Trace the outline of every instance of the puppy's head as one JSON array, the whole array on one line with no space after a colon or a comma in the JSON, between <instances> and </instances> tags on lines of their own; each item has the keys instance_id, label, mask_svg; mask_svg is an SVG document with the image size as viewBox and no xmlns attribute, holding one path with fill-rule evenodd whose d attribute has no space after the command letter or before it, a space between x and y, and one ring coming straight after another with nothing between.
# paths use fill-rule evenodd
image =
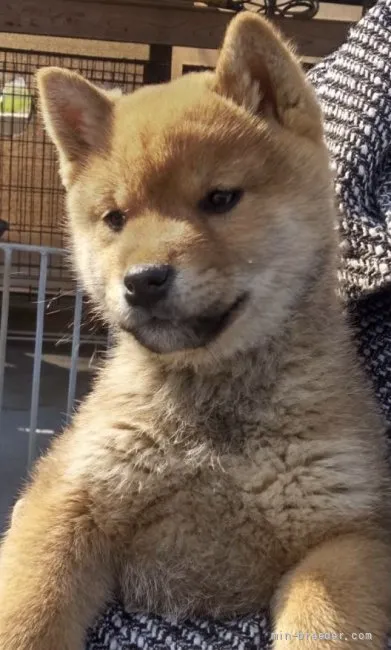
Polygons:
<instances>
[{"instance_id":1,"label":"puppy's head","mask_svg":"<svg viewBox=\"0 0 391 650\"><path fill-rule=\"evenodd\" d=\"M145 348L157 354L189 355L212 351L225 356L254 345L272 333L286 320L309 281L311 273L332 247L332 203L327 155L323 141L320 109L293 54L270 25L255 15L245 14L233 20L227 33L215 73L191 74L168 84L144 88L124 97L105 93L72 72L51 68L41 70L38 77L42 108L47 130L58 149L62 179L66 188L74 259L86 289L110 323L128 332Z\"/></svg>"}]
</instances>

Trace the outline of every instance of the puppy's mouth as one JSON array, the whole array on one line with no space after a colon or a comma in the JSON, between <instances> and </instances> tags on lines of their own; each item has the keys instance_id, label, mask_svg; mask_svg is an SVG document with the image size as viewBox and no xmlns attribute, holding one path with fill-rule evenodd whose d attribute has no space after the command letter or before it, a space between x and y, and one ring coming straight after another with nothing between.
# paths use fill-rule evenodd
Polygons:
<instances>
[{"instance_id":1,"label":"puppy's mouth","mask_svg":"<svg viewBox=\"0 0 391 650\"><path fill-rule=\"evenodd\" d=\"M166 318L147 313L143 310L136 310L132 315L130 323L122 326L124 330L132 334L141 345L153 352L161 354L196 348L205 347L223 333L236 319L245 307L249 297L247 293L243 293L226 309L222 311L216 310L211 310L190 318Z\"/></svg>"}]
</instances>

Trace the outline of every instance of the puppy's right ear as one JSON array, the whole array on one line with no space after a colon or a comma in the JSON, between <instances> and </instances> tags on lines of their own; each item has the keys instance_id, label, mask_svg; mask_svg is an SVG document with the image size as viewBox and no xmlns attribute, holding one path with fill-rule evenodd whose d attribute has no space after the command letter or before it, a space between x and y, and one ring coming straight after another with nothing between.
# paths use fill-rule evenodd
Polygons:
<instances>
[{"instance_id":1,"label":"puppy's right ear","mask_svg":"<svg viewBox=\"0 0 391 650\"><path fill-rule=\"evenodd\" d=\"M39 70L37 76L40 103L46 130L57 148L60 159L60 174L66 187L77 170L83 163L91 152L102 152L107 148L111 129L113 105L113 99L103 91L99 89L76 73L59 68L52 67Z\"/></svg>"}]
</instances>

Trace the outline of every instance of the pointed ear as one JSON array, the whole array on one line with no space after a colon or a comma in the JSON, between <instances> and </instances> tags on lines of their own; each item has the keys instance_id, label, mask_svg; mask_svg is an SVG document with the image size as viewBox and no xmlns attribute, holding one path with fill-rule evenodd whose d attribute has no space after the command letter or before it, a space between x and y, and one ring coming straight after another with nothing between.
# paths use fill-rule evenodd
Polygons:
<instances>
[{"instance_id":1,"label":"pointed ear","mask_svg":"<svg viewBox=\"0 0 391 650\"><path fill-rule=\"evenodd\" d=\"M108 145L111 127L113 103L113 99L103 91L99 89L76 73L52 67L39 70L37 74L38 87L42 114L47 132L58 150L60 159L60 171L65 187L69 183L78 166L82 164L92 151L104 151Z\"/></svg>"},{"instance_id":2,"label":"pointed ear","mask_svg":"<svg viewBox=\"0 0 391 650\"><path fill-rule=\"evenodd\" d=\"M301 135L317 140L322 138L322 130L321 113L313 91L306 79L303 71L296 57L275 28L268 21L253 13L245 12L232 20L227 31L216 69L215 90L253 113L277 119L281 125Z\"/></svg>"}]
</instances>

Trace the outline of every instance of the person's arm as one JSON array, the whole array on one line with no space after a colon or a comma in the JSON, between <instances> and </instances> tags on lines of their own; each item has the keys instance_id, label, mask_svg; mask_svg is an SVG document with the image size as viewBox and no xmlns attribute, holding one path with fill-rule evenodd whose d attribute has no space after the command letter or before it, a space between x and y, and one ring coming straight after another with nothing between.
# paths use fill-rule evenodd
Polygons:
<instances>
[{"instance_id":1,"label":"person's arm","mask_svg":"<svg viewBox=\"0 0 391 650\"><path fill-rule=\"evenodd\" d=\"M348 297L354 298L366 291L380 288L390 281L391 230L385 222L387 218L381 205L382 182L384 174L391 176L391 6L390 0L380 0L351 31L347 41L333 54L314 67L308 75L315 88L323 110L325 135L334 164L336 192L341 214L341 248L343 260L340 276L342 289Z\"/></svg>"}]
</instances>

